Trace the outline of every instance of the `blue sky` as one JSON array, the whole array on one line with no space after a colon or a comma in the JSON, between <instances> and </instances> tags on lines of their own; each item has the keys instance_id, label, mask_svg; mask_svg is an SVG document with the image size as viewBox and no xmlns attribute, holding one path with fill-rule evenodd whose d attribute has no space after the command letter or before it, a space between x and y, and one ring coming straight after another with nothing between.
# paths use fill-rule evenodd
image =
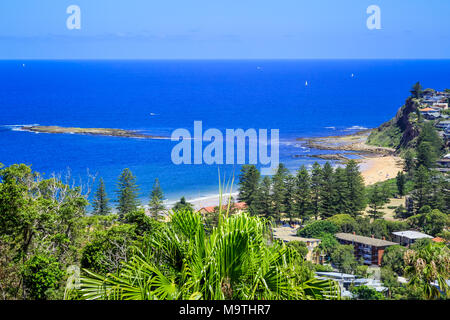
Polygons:
<instances>
[{"instance_id":1,"label":"blue sky","mask_svg":"<svg viewBox=\"0 0 450 320\"><path fill-rule=\"evenodd\" d=\"M0 59L275 59L332 58L343 59L366 58L404 58L409 59L450 58L450 0L440 0L270 0L113 0L0 0ZM66 7L75 4L81 8L81 30L68 30L66 26ZM369 30L366 25L367 16L366 10L369 5L378 5L381 10L381 30Z\"/></svg>"}]
</instances>

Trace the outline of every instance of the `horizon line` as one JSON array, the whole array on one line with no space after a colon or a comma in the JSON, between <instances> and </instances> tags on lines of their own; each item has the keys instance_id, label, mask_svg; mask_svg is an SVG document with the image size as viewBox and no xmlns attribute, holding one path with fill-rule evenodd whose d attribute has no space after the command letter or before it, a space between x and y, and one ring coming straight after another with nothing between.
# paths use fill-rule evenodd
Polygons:
<instances>
[{"instance_id":1,"label":"horizon line","mask_svg":"<svg viewBox=\"0 0 450 320\"><path fill-rule=\"evenodd\" d=\"M291 61L314 60L340 60L344 61L367 60L394 61L392 60L405 61L441 61L450 60L450 57L446 58L22 58L0 58L0 61Z\"/></svg>"}]
</instances>

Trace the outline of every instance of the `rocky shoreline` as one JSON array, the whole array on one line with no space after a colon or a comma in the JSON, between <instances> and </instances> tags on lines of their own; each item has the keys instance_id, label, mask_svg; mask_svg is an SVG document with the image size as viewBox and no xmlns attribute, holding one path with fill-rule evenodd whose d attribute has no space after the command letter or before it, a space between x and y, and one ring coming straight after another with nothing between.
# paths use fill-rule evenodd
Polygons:
<instances>
[{"instance_id":1,"label":"rocky shoreline","mask_svg":"<svg viewBox=\"0 0 450 320\"><path fill-rule=\"evenodd\" d=\"M93 135L103 136L118 137L133 138L150 139L170 139L169 137L149 135L140 133L136 131L119 129L103 128L83 128L71 127L49 126L22 126L19 130L38 133L65 134L70 134Z\"/></svg>"},{"instance_id":2,"label":"rocky shoreline","mask_svg":"<svg viewBox=\"0 0 450 320\"><path fill-rule=\"evenodd\" d=\"M392 156L395 154L395 149L368 145L367 142L368 137L373 129L366 130L363 130L352 134L337 136L332 136L313 138L298 138L297 141L303 141L306 147L312 149L321 150L342 151L346 151L346 153L321 154L317 155L309 155L306 157L318 158L326 160L331 160L346 161L351 160L345 155L359 155L367 157ZM295 157L303 157L302 155L294 156Z\"/></svg>"}]
</instances>

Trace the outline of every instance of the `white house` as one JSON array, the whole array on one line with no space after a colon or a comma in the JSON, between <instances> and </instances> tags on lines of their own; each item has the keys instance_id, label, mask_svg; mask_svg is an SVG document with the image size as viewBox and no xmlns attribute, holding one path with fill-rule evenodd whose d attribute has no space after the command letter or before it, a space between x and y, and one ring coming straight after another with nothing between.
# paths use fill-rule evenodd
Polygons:
<instances>
[{"instance_id":1,"label":"white house","mask_svg":"<svg viewBox=\"0 0 450 320\"><path fill-rule=\"evenodd\" d=\"M429 235L417 231L413 231L412 230L408 231L403 231L393 232L394 237L393 241L398 243L404 246L408 246L412 244L416 241L420 239L433 239L433 237Z\"/></svg>"}]
</instances>

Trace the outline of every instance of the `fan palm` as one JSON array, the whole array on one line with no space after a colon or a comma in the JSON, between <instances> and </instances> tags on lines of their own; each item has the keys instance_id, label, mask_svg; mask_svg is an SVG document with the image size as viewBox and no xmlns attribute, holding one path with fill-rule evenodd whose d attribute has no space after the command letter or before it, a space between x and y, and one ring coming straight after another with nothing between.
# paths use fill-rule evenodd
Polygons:
<instances>
[{"instance_id":1,"label":"fan palm","mask_svg":"<svg viewBox=\"0 0 450 320\"><path fill-rule=\"evenodd\" d=\"M240 299L244 300L255 299L323 299L339 297L339 288L334 281L311 279L301 282L297 275L302 267L302 259L296 252L281 244L268 245L266 237L267 226L263 218L251 217L246 213L230 216L223 216L218 225L208 237L205 233L201 215L188 210L171 213L171 222L146 241L141 249L137 249L133 257L123 265L117 274L108 274L104 276L85 270L85 276L81 278L81 287L80 291L82 299L129 299L134 300L157 299Z\"/></svg>"},{"instance_id":2,"label":"fan palm","mask_svg":"<svg viewBox=\"0 0 450 320\"><path fill-rule=\"evenodd\" d=\"M136 248L135 253L116 274L98 275L86 269L78 294L83 299L121 299L128 300L165 299L204 299L211 300L234 299L244 300L267 299L336 299L340 296L338 283L330 280L321 280L311 277L305 280L300 271L304 270L303 259L297 252L280 243L269 244L268 222L262 218L251 216L247 213L229 215L230 206L222 213L222 201L220 201L218 225L206 236L203 217L198 213L187 210L180 210L171 213L169 222L155 233L145 239L141 248Z\"/></svg>"},{"instance_id":3,"label":"fan palm","mask_svg":"<svg viewBox=\"0 0 450 320\"><path fill-rule=\"evenodd\" d=\"M440 298L443 293L444 298L450 291L447 280L450 276L450 250L446 245L437 243L429 243L423 248L416 251L412 250L407 250L404 255L405 267L405 275L410 278L409 285L416 288L419 288L426 299L433 299ZM433 283L437 283L440 289L437 288Z\"/></svg>"}]
</instances>

